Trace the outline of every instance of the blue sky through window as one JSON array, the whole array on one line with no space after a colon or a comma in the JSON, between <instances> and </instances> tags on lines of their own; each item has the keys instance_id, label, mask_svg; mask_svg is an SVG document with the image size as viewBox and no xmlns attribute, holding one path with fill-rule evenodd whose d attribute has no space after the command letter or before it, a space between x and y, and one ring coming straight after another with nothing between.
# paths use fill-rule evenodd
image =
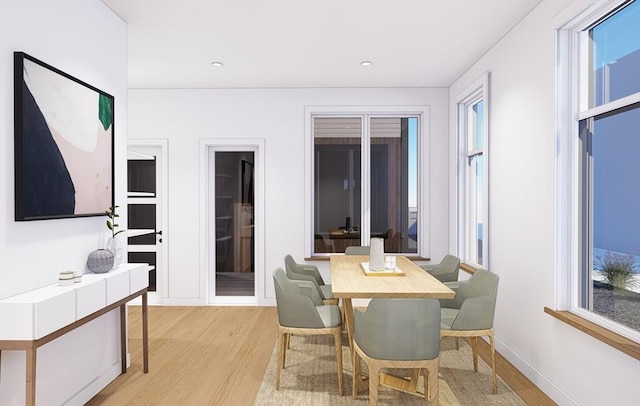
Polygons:
<instances>
[{"instance_id":1,"label":"blue sky through window","mask_svg":"<svg viewBox=\"0 0 640 406\"><path fill-rule=\"evenodd\" d=\"M596 70L608 64L614 63L623 57L631 54L636 51L640 50L640 2L636 0L612 16L596 26L592 30L592 38L594 42L594 64L593 69Z\"/></svg>"}]
</instances>

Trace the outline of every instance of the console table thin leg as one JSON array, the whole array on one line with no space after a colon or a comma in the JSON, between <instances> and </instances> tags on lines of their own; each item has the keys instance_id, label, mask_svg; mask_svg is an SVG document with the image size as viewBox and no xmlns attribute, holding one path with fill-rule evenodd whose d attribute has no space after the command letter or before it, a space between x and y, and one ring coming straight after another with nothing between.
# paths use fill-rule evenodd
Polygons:
<instances>
[{"instance_id":1,"label":"console table thin leg","mask_svg":"<svg viewBox=\"0 0 640 406\"><path fill-rule=\"evenodd\" d=\"M126 360L127 348L127 342L126 309L126 304L122 304L120 307L120 318L121 340L121 373L123 374L127 372L127 364Z\"/></svg>"},{"instance_id":2,"label":"console table thin leg","mask_svg":"<svg viewBox=\"0 0 640 406\"><path fill-rule=\"evenodd\" d=\"M142 315L143 321L142 319L143 337L143 356L144 370L143 368L144 373L148 373L149 368L148 365L148 313L147 292L145 291L142 295Z\"/></svg>"},{"instance_id":3,"label":"console table thin leg","mask_svg":"<svg viewBox=\"0 0 640 406\"><path fill-rule=\"evenodd\" d=\"M26 406L35 406L36 388L36 348L31 348L26 351Z\"/></svg>"}]
</instances>

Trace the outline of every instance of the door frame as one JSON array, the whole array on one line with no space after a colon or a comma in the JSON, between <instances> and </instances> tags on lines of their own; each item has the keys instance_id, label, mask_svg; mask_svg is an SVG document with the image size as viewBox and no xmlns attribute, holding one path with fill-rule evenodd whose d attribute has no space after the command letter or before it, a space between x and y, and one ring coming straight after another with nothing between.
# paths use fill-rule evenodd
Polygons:
<instances>
[{"instance_id":1,"label":"door frame","mask_svg":"<svg viewBox=\"0 0 640 406\"><path fill-rule=\"evenodd\" d=\"M200 220L200 297L204 297L206 305L260 305L265 299L265 248L264 170L265 166L264 151L265 140L261 138L241 138L237 139L223 138L210 138L208 139L200 139ZM209 202L209 152L214 151L224 151L228 152L237 150L252 150L254 155L254 270L255 296L239 297L217 297L209 289L211 278L215 278L215 261L212 265L211 257L215 258L215 244L211 244L211 224L208 207L215 202ZM210 247L214 246L212 256Z\"/></svg>"},{"instance_id":2,"label":"door frame","mask_svg":"<svg viewBox=\"0 0 640 406\"><path fill-rule=\"evenodd\" d=\"M129 138L127 145L127 152L129 147L158 147L161 149L162 157L160 168L161 188L161 208L160 213L162 224L162 242L160 264L160 269L156 268L156 283L159 282L160 288L153 292L149 292L149 304L162 304L164 300L169 297L168 258L170 235L168 217L168 139L145 139ZM129 248L127 243L127 256Z\"/></svg>"}]
</instances>

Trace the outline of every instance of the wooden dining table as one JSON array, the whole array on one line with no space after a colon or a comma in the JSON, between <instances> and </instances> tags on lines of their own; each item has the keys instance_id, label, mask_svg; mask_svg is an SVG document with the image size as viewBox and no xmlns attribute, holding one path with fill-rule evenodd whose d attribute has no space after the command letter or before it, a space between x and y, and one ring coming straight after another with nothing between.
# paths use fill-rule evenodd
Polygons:
<instances>
[{"instance_id":1,"label":"wooden dining table","mask_svg":"<svg viewBox=\"0 0 640 406\"><path fill-rule=\"evenodd\" d=\"M361 263L368 263L370 257L366 255L332 255L330 259L331 269L331 284L334 297L341 299L352 360L354 349L353 345L354 317L352 299L361 298L365 299L378 298L422 298L451 299L456 293L425 271L404 255L396 255L396 267L401 271L392 276L383 273L373 276L366 275ZM380 383L396 387L409 392L415 392L415 386L408 385L404 380L385 374L381 378ZM360 376L354 376L360 388L364 389L365 385Z\"/></svg>"}]
</instances>

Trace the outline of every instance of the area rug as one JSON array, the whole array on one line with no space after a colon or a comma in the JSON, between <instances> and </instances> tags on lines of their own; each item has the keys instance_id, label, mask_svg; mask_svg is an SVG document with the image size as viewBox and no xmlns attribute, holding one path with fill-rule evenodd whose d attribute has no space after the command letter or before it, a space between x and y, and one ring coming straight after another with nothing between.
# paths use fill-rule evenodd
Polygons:
<instances>
[{"instance_id":1,"label":"area rug","mask_svg":"<svg viewBox=\"0 0 640 406\"><path fill-rule=\"evenodd\" d=\"M328 335L321 336L292 336L290 349L286 353L286 366L281 372L279 391L274 390L277 344L274 349L259 389L254 405L259 406L305 405L369 405L368 390L361 391L356 401L351 397L352 370L346 334L343 338L344 396L338 396L337 374L335 367L335 351L332 337ZM490 367L480 359L477 373L473 371L471 348L461 340L459 350L455 350L455 342L453 338L444 338L441 343L439 378L439 397L440 405L526 405L498 376L498 395L492 392L492 376ZM379 390L379 405L426 405L426 401L422 398L382 386ZM407 376L406 371L389 371L396 375ZM421 376L418 387L421 392L423 385ZM366 367L363 362L363 369L366 373Z\"/></svg>"}]
</instances>

